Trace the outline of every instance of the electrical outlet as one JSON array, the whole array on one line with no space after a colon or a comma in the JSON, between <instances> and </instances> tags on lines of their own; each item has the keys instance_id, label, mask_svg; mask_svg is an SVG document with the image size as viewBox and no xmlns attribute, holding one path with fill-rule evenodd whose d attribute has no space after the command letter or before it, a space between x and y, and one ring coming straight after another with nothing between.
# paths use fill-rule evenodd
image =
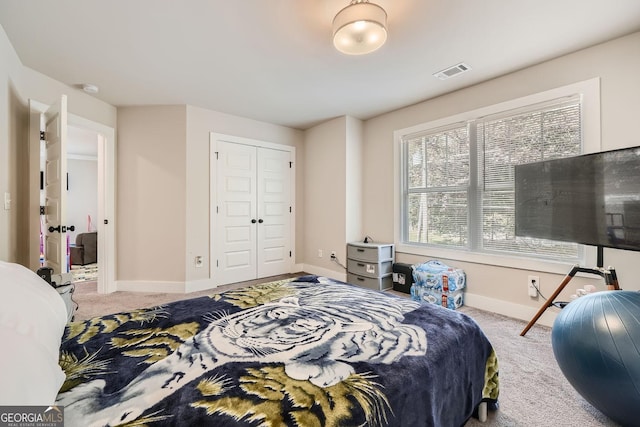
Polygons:
<instances>
[{"instance_id":1,"label":"electrical outlet","mask_svg":"<svg viewBox=\"0 0 640 427\"><path fill-rule=\"evenodd\" d=\"M528 287L528 295L531 297L537 297L538 295L538 290L540 287L540 281L538 276L529 275L527 283Z\"/></svg>"},{"instance_id":2,"label":"electrical outlet","mask_svg":"<svg viewBox=\"0 0 640 427\"><path fill-rule=\"evenodd\" d=\"M202 256L196 256L194 260L194 263L196 268L200 268L203 267L204 261Z\"/></svg>"},{"instance_id":3,"label":"electrical outlet","mask_svg":"<svg viewBox=\"0 0 640 427\"><path fill-rule=\"evenodd\" d=\"M323 251L322 249L318 249L318 258L322 258L323 256Z\"/></svg>"},{"instance_id":4,"label":"electrical outlet","mask_svg":"<svg viewBox=\"0 0 640 427\"><path fill-rule=\"evenodd\" d=\"M331 251L330 259L331 258L333 260L335 260L337 258L336 251Z\"/></svg>"}]
</instances>

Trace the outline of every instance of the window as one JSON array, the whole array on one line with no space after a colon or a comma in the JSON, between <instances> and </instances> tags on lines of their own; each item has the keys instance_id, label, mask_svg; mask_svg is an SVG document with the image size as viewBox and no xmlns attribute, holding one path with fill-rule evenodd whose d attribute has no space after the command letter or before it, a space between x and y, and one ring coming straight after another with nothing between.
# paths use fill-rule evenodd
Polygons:
<instances>
[{"instance_id":1,"label":"window","mask_svg":"<svg viewBox=\"0 0 640 427\"><path fill-rule=\"evenodd\" d=\"M584 95L574 91L570 96L564 95L542 100L538 97L465 114L464 121L458 116L396 132L396 138L399 145L400 173L399 244L416 248L433 248L502 257L522 256L529 258L546 259L574 264L583 258L583 247L577 244L519 237L515 237L515 210L514 165L581 154L586 151L584 141Z\"/></svg>"},{"instance_id":2,"label":"window","mask_svg":"<svg viewBox=\"0 0 640 427\"><path fill-rule=\"evenodd\" d=\"M407 156L406 168L407 174L406 179L408 183L406 192L407 214L407 230L405 240L412 243L422 243L437 244L461 248L465 248L469 245L468 227L470 167L470 154L469 127L464 125L409 138L405 141Z\"/></svg>"}]
</instances>

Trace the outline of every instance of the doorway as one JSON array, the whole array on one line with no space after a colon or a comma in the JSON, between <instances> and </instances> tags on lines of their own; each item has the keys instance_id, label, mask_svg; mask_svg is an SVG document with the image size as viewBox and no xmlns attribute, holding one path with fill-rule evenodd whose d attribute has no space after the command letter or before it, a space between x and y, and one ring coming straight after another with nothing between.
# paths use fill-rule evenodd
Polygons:
<instances>
[{"instance_id":1,"label":"doorway","mask_svg":"<svg viewBox=\"0 0 640 427\"><path fill-rule=\"evenodd\" d=\"M67 232L67 236L69 248L69 262L74 284L97 281L100 266L97 259L98 237L97 229L98 209L98 139L99 135L96 131L69 125L67 135L67 197L66 222L70 228Z\"/></svg>"},{"instance_id":2,"label":"doorway","mask_svg":"<svg viewBox=\"0 0 640 427\"><path fill-rule=\"evenodd\" d=\"M96 180L96 204L97 210L90 226L97 231L97 263L100 267L97 276L97 287L98 293L108 293L116 291L115 272L115 169L115 129L73 114L67 114L67 120L65 124L72 134L81 133L90 136L94 149L97 175ZM28 267L35 271L40 267L41 215L42 202L40 197L41 177L41 168L40 161L41 155L40 134L43 124L43 114L50 106L30 99L29 141L30 199L29 206L29 260ZM80 231L88 226L86 218L84 224L79 226ZM71 186L73 182L73 177L69 177Z\"/></svg>"}]
</instances>

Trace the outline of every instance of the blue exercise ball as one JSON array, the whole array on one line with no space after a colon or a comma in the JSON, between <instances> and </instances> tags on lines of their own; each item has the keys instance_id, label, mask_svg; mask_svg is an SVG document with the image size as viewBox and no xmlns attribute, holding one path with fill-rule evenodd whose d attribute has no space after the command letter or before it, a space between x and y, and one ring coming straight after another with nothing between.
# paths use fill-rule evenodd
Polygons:
<instances>
[{"instance_id":1,"label":"blue exercise ball","mask_svg":"<svg viewBox=\"0 0 640 427\"><path fill-rule=\"evenodd\" d=\"M578 298L567 305L557 316L552 329L552 344L555 357L562 372L572 386L591 404L613 420L625 426L638 426L640 422L640 292L618 290L597 292Z\"/></svg>"}]
</instances>

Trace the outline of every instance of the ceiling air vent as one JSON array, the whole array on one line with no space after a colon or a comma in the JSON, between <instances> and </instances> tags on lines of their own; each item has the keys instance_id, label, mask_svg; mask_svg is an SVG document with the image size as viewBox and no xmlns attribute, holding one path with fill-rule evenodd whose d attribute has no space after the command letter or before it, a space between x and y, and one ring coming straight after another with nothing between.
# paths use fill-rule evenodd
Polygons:
<instances>
[{"instance_id":1,"label":"ceiling air vent","mask_svg":"<svg viewBox=\"0 0 640 427\"><path fill-rule=\"evenodd\" d=\"M433 74L437 78L441 80L445 80L456 75L463 73L472 69L470 66L464 63L460 63L453 66L445 69Z\"/></svg>"}]
</instances>

